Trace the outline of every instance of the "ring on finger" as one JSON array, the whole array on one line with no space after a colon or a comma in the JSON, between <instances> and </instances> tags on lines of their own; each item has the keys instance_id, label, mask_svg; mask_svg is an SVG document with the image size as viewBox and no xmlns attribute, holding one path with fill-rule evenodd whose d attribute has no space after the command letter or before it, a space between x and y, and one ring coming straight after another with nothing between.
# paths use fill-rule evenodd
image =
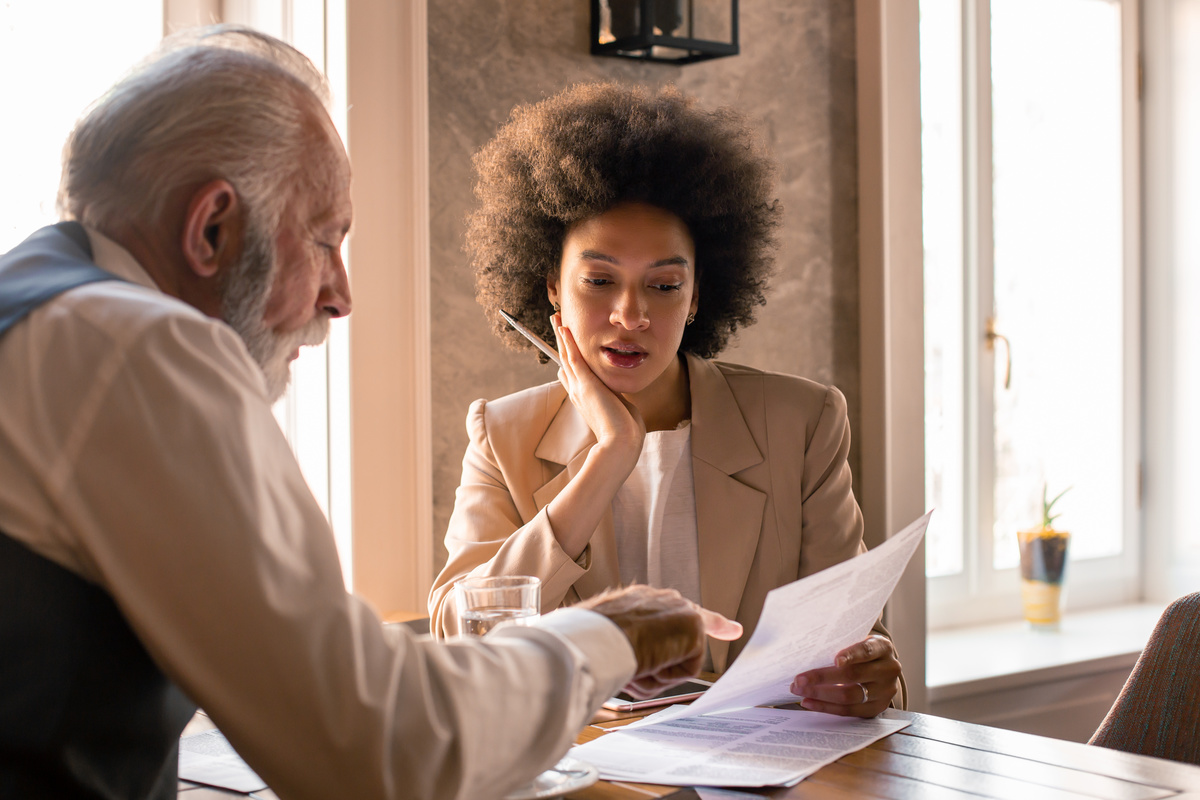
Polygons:
<instances>
[{"instance_id":1,"label":"ring on finger","mask_svg":"<svg viewBox=\"0 0 1200 800\"><path fill-rule=\"evenodd\" d=\"M862 690L862 699L860 702L861 704L865 704L869 702L869 696L868 691L866 687L863 683L857 683L858 687Z\"/></svg>"}]
</instances>

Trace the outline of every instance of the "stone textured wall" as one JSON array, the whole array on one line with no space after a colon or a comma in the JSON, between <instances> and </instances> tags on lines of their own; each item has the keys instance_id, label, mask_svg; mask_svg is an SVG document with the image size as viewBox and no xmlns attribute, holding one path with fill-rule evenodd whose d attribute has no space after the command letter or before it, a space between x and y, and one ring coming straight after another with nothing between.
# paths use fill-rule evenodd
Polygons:
<instances>
[{"instance_id":1,"label":"stone textured wall","mask_svg":"<svg viewBox=\"0 0 1200 800\"><path fill-rule=\"evenodd\" d=\"M490 334L473 294L473 282L462 247L463 221L473 204L470 156L493 135L515 105L542 99L578 81L612 79L656 86L673 82L708 106L733 105L757 120L780 166L778 194L785 211L777 273L757 325L745 330L721 358L835 384L847 395L855 428L859 404L857 190L854 4L848 0L754 0L741 4L741 55L679 67L589 55L589 10L584 0L526 3L497 0L438 0L429 4L431 227L431 280L435 570L445 561L442 539L452 507L467 437L462 423L471 400L495 397L554 378L553 366L539 366L532 355L509 352ZM858 448L853 448L850 461L857 474Z\"/></svg>"}]
</instances>

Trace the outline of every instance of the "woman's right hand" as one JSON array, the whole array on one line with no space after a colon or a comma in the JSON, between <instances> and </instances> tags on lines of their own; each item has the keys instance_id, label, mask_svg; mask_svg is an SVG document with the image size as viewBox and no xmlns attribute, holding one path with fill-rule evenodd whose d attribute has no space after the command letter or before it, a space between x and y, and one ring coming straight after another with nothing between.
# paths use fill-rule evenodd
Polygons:
<instances>
[{"instance_id":1,"label":"woman's right hand","mask_svg":"<svg viewBox=\"0 0 1200 800\"><path fill-rule=\"evenodd\" d=\"M638 409L623 396L614 392L595 375L581 353L569 329L562 325L560 313L551 316L562 364L558 372L558 379L567 391L569 398L597 439L597 446L617 464L628 462L622 482L636 464L641 452L646 432L646 426Z\"/></svg>"},{"instance_id":2,"label":"woman's right hand","mask_svg":"<svg viewBox=\"0 0 1200 800\"><path fill-rule=\"evenodd\" d=\"M623 397L609 389L593 372L582 355L569 329L562 326L560 316L556 313L551 319L556 335L561 363L558 377L573 404L597 439L597 444L590 449L582 466L562 491L547 505L546 510L555 537L564 551L574 560L581 555L616 494L636 465L642 448L647 428L638 409Z\"/></svg>"}]
</instances>

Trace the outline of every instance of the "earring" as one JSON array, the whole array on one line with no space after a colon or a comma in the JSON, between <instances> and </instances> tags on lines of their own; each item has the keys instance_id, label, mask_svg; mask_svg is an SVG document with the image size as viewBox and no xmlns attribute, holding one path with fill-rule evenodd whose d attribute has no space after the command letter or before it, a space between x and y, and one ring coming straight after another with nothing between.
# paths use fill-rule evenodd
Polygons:
<instances>
[{"instance_id":1,"label":"earring","mask_svg":"<svg viewBox=\"0 0 1200 800\"><path fill-rule=\"evenodd\" d=\"M560 311L560 307L558 303L554 302L552 302L552 308L555 313L559 312Z\"/></svg>"},{"instance_id":2,"label":"earring","mask_svg":"<svg viewBox=\"0 0 1200 800\"><path fill-rule=\"evenodd\" d=\"M695 313L692 313L687 316L685 323L686 325L690 325L694 322L696 317Z\"/></svg>"}]
</instances>

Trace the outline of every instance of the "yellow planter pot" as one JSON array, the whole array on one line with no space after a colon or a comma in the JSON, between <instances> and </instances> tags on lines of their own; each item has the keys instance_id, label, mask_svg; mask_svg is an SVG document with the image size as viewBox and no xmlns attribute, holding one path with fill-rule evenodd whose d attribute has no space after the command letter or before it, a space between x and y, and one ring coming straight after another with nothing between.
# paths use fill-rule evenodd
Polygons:
<instances>
[{"instance_id":1,"label":"yellow planter pot","mask_svg":"<svg viewBox=\"0 0 1200 800\"><path fill-rule=\"evenodd\" d=\"M1039 528L1017 532L1020 552L1021 587L1025 618L1034 626L1055 626L1060 622L1063 602L1063 586L1066 570L1070 533L1052 528Z\"/></svg>"}]
</instances>

